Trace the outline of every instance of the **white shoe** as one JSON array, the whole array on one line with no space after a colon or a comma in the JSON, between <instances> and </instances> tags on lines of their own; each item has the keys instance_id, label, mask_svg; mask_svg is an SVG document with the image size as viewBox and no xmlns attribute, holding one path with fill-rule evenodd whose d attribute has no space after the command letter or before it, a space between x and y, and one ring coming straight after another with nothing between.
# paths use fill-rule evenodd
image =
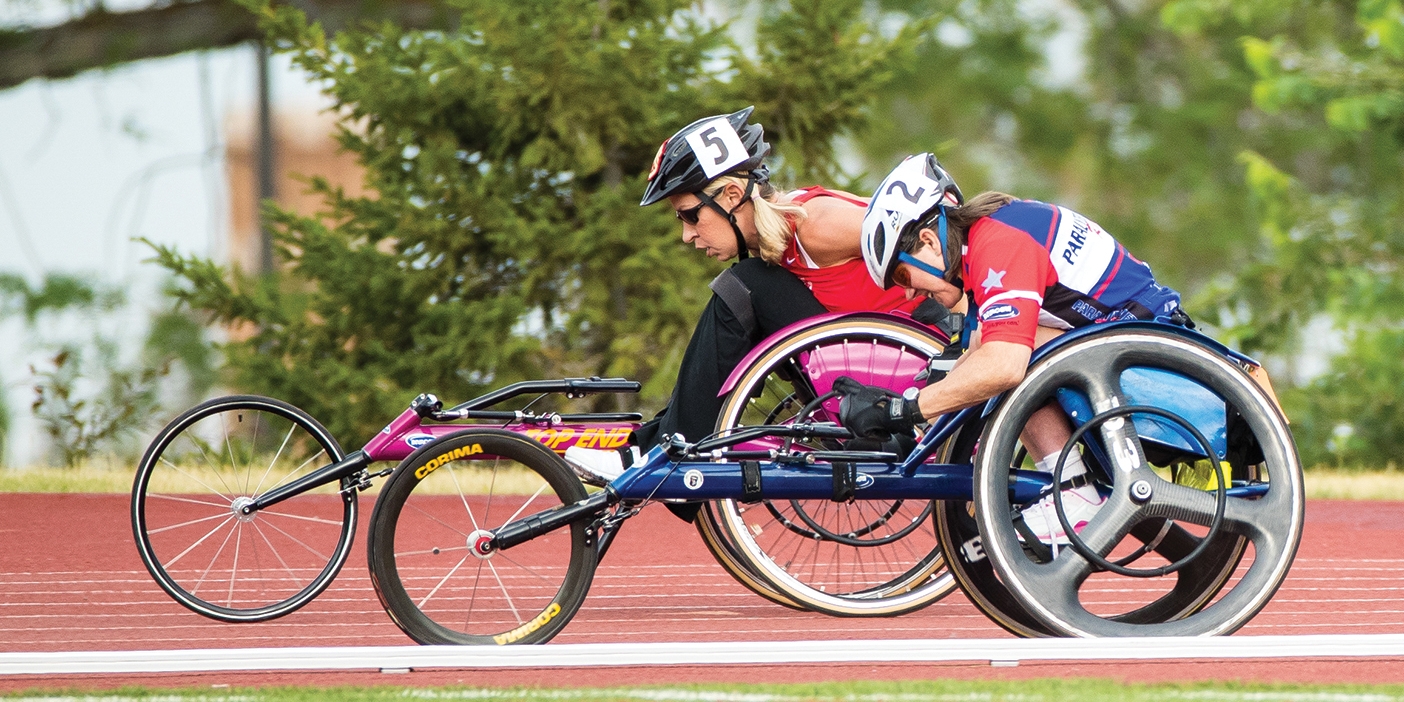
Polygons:
<instances>
[{"instance_id":1,"label":"white shoe","mask_svg":"<svg viewBox=\"0 0 1404 702\"><path fill-rule=\"evenodd\" d=\"M603 487L619 477L626 470L620 451L594 449L572 446L565 451L564 457L575 473L587 484ZM629 447L637 461L638 455L638 448Z\"/></svg>"},{"instance_id":2,"label":"white shoe","mask_svg":"<svg viewBox=\"0 0 1404 702\"><path fill-rule=\"evenodd\" d=\"M1045 544L1068 544L1069 540L1058 518L1051 494L1021 511L1025 523L1037 538ZM1087 484L1061 491L1062 504L1069 523L1073 528L1074 533L1081 533L1082 529L1088 524L1106 501L1093 485Z\"/></svg>"}]
</instances>

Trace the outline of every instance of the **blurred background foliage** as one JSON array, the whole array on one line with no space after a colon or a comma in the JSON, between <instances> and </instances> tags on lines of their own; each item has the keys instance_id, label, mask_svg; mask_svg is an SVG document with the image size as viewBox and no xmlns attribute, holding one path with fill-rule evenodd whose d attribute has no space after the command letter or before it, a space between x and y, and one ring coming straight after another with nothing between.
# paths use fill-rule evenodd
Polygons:
<instances>
[{"instance_id":1,"label":"blurred background foliage","mask_svg":"<svg viewBox=\"0 0 1404 702\"><path fill-rule=\"evenodd\" d=\"M226 329L224 386L279 396L322 418L343 441L360 442L424 390L455 400L519 379L571 375L624 375L645 381L645 394L627 408L657 409L670 389L682 349L719 266L681 245L667 208L636 208L653 153L664 137L700 116L754 106L778 152L777 181L868 188L906 153L935 150L969 195L990 188L1070 205L1100 222L1189 299L1189 311L1216 336L1269 362L1307 464L1384 467L1404 438L1404 290L1399 279L1404 89L1404 10L1398 0L820 0L803 4L768 0L724 4L731 23L681 0L451 0L452 29L428 31L365 23L328 34L288 7L251 4L273 44L324 85L343 118L340 142L366 166L370 196L353 198L319 180L307 184L325 197L325 212L311 219L269 208L284 266L278 276L260 279L158 246L155 260L174 274L182 308ZM1334 352L1322 375L1302 360Z\"/></svg>"},{"instance_id":2,"label":"blurred background foliage","mask_svg":"<svg viewBox=\"0 0 1404 702\"><path fill-rule=\"evenodd\" d=\"M53 461L71 468L101 457L129 457L141 450L141 431L150 425L164 405L184 406L199 401L217 382L216 359L202 320L189 310L175 308L174 304L152 313L145 342L135 358L124 357L109 324L102 324L126 303L122 291L99 286L82 277L50 273L36 286L17 274L0 274L0 318L21 317L31 350L44 357L44 363L30 368L27 381L35 394L30 408L48 437ZM11 409L0 403L0 456L4 455L5 443L11 424ZM85 330L77 335L60 333L65 327Z\"/></svg>"},{"instance_id":3,"label":"blurred background foliage","mask_svg":"<svg viewBox=\"0 0 1404 702\"><path fill-rule=\"evenodd\" d=\"M754 23L755 45L742 49L721 25L703 19L678 0L530 0L475 2L453 4L460 21L452 32L405 31L387 23L328 36L293 9L260 7L271 40L326 88L344 118L339 141L366 165L370 197L352 198L316 180L309 185L327 198L324 217L309 218L269 209L286 269L280 280L253 280L162 248L158 260L187 283L180 299L221 323L251 330L247 338L226 346L235 385L289 400L323 419L338 437L366 437L400 412L413 394L429 390L455 401L515 380L567 376L628 376L646 382L644 398L598 397L602 406L657 409L670 393L679 359L720 265L682 247L670 209L637 207L658 144L680 127L700 117L759 104L771 139L784 157L782 174L807 181L832 179L836 171L835 137L860 130L875 98L929 30L930 21L913 21L885 35L866 19L861 0L822 0L797 8L771 8Z\"/></svg>"}]
</instances>

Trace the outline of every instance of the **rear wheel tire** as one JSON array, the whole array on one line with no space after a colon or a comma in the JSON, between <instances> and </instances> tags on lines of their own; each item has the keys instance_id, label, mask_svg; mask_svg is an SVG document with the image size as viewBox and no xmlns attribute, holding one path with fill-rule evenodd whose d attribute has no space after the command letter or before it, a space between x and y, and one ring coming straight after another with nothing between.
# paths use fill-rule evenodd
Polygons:
<instances>
[{"instance_id":1,"label":"rear wheel tire","mask_svg":"<svg viewBox=\"0 0 1404 702\"><path fill-rule=\"evenodd\" d=\"M928 606L956 588L936 539L929 501L866 501L836 503L826 500L778 500L748 505L725 499L698 514L721 536L738 563L725 567L735 575L738 570L765 582L770 590L807 609L835 616L896 616ZM910 383L930 358L943 352L941 341L897 321L875 317L852 317L807 329L778 343L745 372L725 402L718 422L718 430L785 421L794 417L807 402L829 390L835 378L842 374L870 384ZM836 400L817 411L822 419L836 414Z\"/></svg>"},{"instance_id":2,"label":"rear wheel tire","mask_svg":"<svg viewBox=\"0 0 1404 702\"><path fill-rule=\"evenodd\" d=\"M1287 575L1300 540L1304 510L1304 490L1301 469L1288 427L1269 395L1233 361L1188 337L1146 330L1091 335L1059 348L1033 365L1024 381L1007 395L987 423L976 458L975 502L982 544L996 575L1023 609L1050 630L1061 636L1194 636L1230 634L1245 624L1265 606ZM1129 578L1101 573L1077 548L1065 547L1050 561L1027 555L1012 524L1015 506L1009 502L1008 477L1019 434L1031 414L1051 400L1060 387L1083 392L1098 413L1134 405L1122 376L1131 367L1175 373L1213 394L1245 422L1244 439L1258 448L1254 478L1261 493L1241 497L1227 496L1220 528L1207 550L1175 574L1191 573L1201 562L1215 566L1216 541L1229 545L1247 540L1249 563L1227 584L1208 577L1205 590L1222 590L1213 601L1198 602L1182 616L1160 611L1145 618L1116 613L1098 600L1088 582L1117 583L1119 610L1136 591ZM1131 549L1134 531L1167 518L1203 530L1217 521L1215 493L1163 477L1150 464L1135 422L1116 418L1098 424L1095 433L1103 446L1112 446L1111 495L1079 534L1086 548L1103 559L1114 558L1118 549ZM1190 536L1180 547L1196 545L1202 537Z\"/></svg>"}]
</instances>

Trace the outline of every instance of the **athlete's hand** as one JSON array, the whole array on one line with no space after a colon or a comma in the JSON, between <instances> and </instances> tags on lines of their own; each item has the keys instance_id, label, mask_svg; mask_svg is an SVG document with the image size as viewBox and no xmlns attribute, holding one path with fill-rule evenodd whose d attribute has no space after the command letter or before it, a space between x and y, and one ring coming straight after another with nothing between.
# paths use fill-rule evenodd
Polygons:
<instances>
[{"instance_id":1,"label":"athlete's hand","mask_svg":"<svg viewBox=\"0 0 1404 702\"><path fill-rule=\"evenodd\" d=\"M840 411L840 422L856 436L862 438L886 439L895 434L910 434L917 423L924 421L915 399L908 400L886 389L874 386L866 386L847 376L842 376L835 381L833 389L841 394Z\"/></svg>"}]
</instances>

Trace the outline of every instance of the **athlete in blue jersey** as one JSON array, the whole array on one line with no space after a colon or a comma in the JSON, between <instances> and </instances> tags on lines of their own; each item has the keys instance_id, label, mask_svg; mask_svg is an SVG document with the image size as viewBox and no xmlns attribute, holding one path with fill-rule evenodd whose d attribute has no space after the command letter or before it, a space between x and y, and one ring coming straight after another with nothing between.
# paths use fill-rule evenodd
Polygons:
<instances>
[{"instance_id":1,"label":"athlete in blue jersey","mask_svg":"<svg viewBox=\"0 0 1404 702\"><path fill-rule=\"evenodd\" d=\"M1034 349L1067 330L1105 321L1181 317L1179 293L1155 282L1152 271L1093 221L1066 208L989 191L951 208L945 193L959 192L951 178L928 153L908 158L886 178L875 194L864 221L862 248L871 276L881 287L902 286L909 295L925 295L953 308L967 292L972 303L968 313L978 318L978 330L968 341L970 350L945 378L906 398L848 381L834 387L845 393L841 421L857 435L879 435L910 431L915 424L984 401L1021 383ZM1041 469L1050 472L1071 432L1067 417L1052 403L1032 415L1020 438ZM1078 453L1072 453L1062 474L1077 486L1063 491L1062 500L1075 530L1082 528L1104 501L1093 486L1077 479L1087 471ZM1048 497L1023 512L1026 524L1045 542L1067 542Z\"/></svg>"},{"instance_id":2,"label":"athlete in blue jersey","mask_svg":"<svg viewBox=\"0 0 1404 702\"><path fill-rule=\"evenodd\" d=\"M1063 331L1107 320L1169 316L1179 307L1179 293L1156 283L1148 265L1138 260L1093 221L1066 208L1030 200L1016 200L1006 195L991 193L971 201L972 209L980 209L979 215L964 231L962 255L952 255L978 310L982 341L1006 340L1033 348L1039 326ZM962 212L961 220L970 220L970 214ZM910 282L910 277L893 272Z\"/></svg>"}]
</instances>

